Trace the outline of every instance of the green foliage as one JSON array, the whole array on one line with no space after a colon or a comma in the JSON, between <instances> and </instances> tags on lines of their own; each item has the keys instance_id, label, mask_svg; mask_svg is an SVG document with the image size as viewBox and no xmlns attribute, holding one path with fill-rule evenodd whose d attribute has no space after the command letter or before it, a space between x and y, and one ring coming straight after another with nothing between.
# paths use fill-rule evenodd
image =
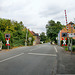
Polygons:
<instances>
[{"instance_id":1,"label":"green foliage","mask_svg":"<svg viewBox=\"0 0 75 75\"><path fill-rule=\"evenodd\" d=\"M27 44L29 45L33 45L33 43L34 39L32 34L30 32L28 28L28 35L27 40L28 40ZM31 40L28 39L31 38Z\"/></svg>"},{"instance_id":2,"label":"green foliage","mask_svg":"<svg viewBox=\"0 0 75 75\"><path fill-rule=\"evenodd\" d=\"M45 43L50 41L50 39L46 36L44 32L43 31L40 35L40 41L43 41Z\"/></svg>"},{"instance_id":3,"label":"green foliage","mask_svg":"<svg viewBox=\"0 0 75 75\"><path fill-rule=\"evenodd\" d=\"M0 30L0 42L2 39L2 32Z\"/></svg>"},{"instance_id":4,"label":"green foliage","mask_svg":"<svg viewBox=\"0 0 75 75\"><path fill-rule=\"evenodd\" d=\"M72 44L75 45L75 39L72 39Z\"/></svg>"},{"instance_id":5,"label":"green foliage","mask_svg":"<svg viewBox=\"0 0 75 75\"><path fill-rule=\"evenodd\" d=\"M56 24L55 21L51 20L47 22L49 23L46 25L46 28L47 32L46 30L47 35L51 40L52 41L56 41L56 36L57 38L58 33L64 26L65 25L61 25L61 24L58 20Z\"/></svg>"},{"instance_id":6,"label":"green foliage","mask_svg":"<svg viewBox=\"0 0 75 75\"><path fill-rule=\"evenodd\" d=\"M72 49L73 52L75 52L75 46L73 46Z\"/></svg>"},{"instance_id":7,"label":"green foliage","mask_svg":"<svg viewBox=\"0 0 75 75\"><path fill-rule=\"evenodd\" d=\"M44 32L43 31L40 35L40 41L43 41L45 44L46 38L46 37Z\"/></svg>"},{"instance_id":8,"label":"green foliage","mask_svg":"<svg viewBox=\"0 0 75 75\"><path fill-rule=\"evenodd\" d=\"M21 22L13 21L12 21L8 19L4 19L0 18L0 42L2 40L4 50L6 48L7 48L5 44L6 44L5 35L5 33L9 33L11 35L10 42L10 48L17 46L25 45L26 33L27 30L24 26L22 20ZM31 37L32 37L31 46L33 41L34 40L32 34L31 36L30 32L28 32L28 38ZM29 43L29 42L28 41L28 43Z\"/></svg>"}]
</instances>

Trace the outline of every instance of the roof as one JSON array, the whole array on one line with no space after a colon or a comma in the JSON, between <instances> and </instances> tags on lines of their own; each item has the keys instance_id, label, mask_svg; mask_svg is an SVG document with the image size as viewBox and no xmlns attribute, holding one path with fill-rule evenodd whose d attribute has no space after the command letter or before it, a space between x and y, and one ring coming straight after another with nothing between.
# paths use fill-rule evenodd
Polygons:
<instances>
[{"instance_id":1,"label":"roof","mask_svg":"<svg viewBox=\"0 0 75 75\"><path fill-rule=\"evenodd\" d=\"M29 32L34 36L40 37L39 36L39 34L34 32L35 31L31 31L28 29ZM26 26L25 29L27 29Z\"/></svg>"},{"instance_id":2,"label":"roof","mask_svg":"<svg viewBox=\"0 0 75 75\"><path fill-rule=\"evenodd\" d=\"M71 25L72 23L75 28L75 24L72 22L71 22L65 26L61 31L62 32L67 32L68 30L68 34L69 32L70 34L72 29L73 33L75 33L75 29L73 27L71 30ZM67 30L67 28L68 28L68 29Z\"/></svg>"}]
</instances>

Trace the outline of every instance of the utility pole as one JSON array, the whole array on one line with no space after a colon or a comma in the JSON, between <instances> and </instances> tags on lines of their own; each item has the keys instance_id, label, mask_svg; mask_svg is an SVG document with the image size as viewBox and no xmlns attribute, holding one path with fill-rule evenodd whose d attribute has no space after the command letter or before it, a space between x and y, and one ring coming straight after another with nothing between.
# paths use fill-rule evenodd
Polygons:
<instances>
[{"instance_id":1,"label":"utility pole","mask_svg":"<svg viewBox=\"0 0 75 75\"><path fill-rule=\"evenodd\" d=\"M28 28L26 31L26 37L25 42L25 46L27 46L27 40L28 32Z\"/></svg>"}]
</instances>

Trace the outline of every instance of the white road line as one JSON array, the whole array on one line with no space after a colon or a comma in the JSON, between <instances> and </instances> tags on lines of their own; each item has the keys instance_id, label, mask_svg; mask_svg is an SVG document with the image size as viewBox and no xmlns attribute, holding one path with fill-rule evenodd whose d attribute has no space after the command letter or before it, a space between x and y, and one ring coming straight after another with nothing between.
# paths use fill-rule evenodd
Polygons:
<instances>
[{"instance_id":1,"label":"white road line","mask_svg":"<svg viewBox=\"0 0 75 75\"><path fill-rule=\"evenodd\" d=\"M11 59L22 55L25 53L21 53L21 54L16 55L5 59L0 61L1 62L3 62Z\"/></svg>"},{"instance_id":2,"label":"white road line","mask_svg":"<svg viewBox=\"0 0 75 75\"><path fill-rule=\"evenodd\" d=\"M31 51L41 48L40 46L39 48L32 49L29 51Z\"/></svg>"},{"instance_id":3,"label":"white road line","mask_svg":"<svg viewBox=\"0 0 75 75\"><path fill-rule=\"evenodd\" d=\"M58 52L55 46L54 47L56 52Z\"/></svg>"},{"instance_id":4,"label":"white road line","mask_svg":"<svg viewBox=\"0 0 75 75\"><path fill-rule=\"evenodd\" d=\"M47 54L35 53L29 53L27 54L36 55L40 55L51 56L58 56L55 54Z\"/></svg>"},{"instance_id":5,"label":"white road line","mask_svg":"<svg viewBox=\"0 0 75 75\"><path fill-rule=\"evenodd\" d=\"M75 75L75 74L55 74L58 75Z\"/></svg>"}]
</instances>

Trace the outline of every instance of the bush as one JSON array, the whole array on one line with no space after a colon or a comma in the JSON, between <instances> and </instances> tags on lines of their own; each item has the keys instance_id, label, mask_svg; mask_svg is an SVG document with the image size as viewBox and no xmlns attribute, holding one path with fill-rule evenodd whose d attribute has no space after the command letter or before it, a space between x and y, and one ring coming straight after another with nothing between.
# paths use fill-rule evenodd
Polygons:
<instances>
[{"instance_id":1,"label":"bush","mask_svg":"<svg viewBox=\"0 0 75 75\"><path fill-rule=\"evenodd\" d=\"M22 39L18 40L14 40L13 43L14 48L16 46L20 46L25 44L24 40Z\"/></svg>"},{"instance_id":2,"label":"bush","mask_svg":"<svg viewBox=\"0 0 75 75\"><path fill-rule=\"evenodd\" d=\"M2 46L2 49L7 49L7 47L4 43Z\"/></svg>"},{"instance_id":3,"label":"bush","mask_svg":"<svg viewBox=\"0 0 75 75\"><path fill-rule=\"evenodd\" d=\"M72 47L72 51L74 52L75 51L75 47Z\"/></svg>"},{"instance_id":4,"label":"bush","mask_svg":"<svg viewBox=\"0 0 75 75\"><path fill-rule=\"evenodd\" d=\"M72 45L75 45L75 39L72 39Z\"/></svg>"}]
</instances>

